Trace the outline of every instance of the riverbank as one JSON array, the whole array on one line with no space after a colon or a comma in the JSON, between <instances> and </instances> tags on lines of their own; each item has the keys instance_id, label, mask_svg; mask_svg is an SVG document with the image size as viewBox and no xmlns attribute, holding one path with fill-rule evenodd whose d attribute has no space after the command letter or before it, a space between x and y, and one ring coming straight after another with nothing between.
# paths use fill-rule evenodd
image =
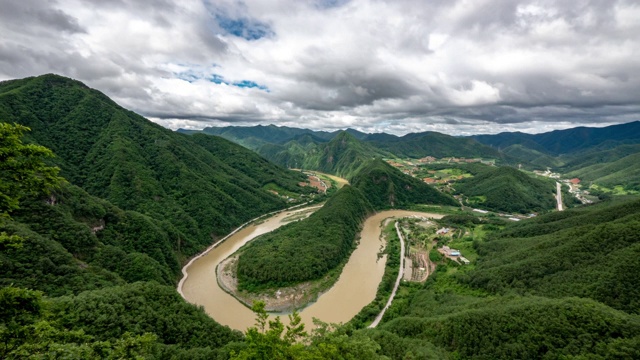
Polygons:
<instances>
[{"instance_id":1,"label":"riverbank","mask_svg":"<svg viewBox=\"0 0 640 360\"><path fill-rule=\"evenodd\" d=\"M221 239L215 242L202 252L194 256L185 264L181 270L182 274L182 277L179 282L176 289L179 294L186 300L188 300L185 296L183 289L184 284L187 280L189 275L188 270L193 263L210 253L214 249L220 245L240 231L252 224L256 225L261 219L265 219L276 214L280 214L289 211L293 211L304 206L309 204L309 201L301 204L295 205L285 209L279 210L264 214L246 222L238 227ZM322 205L317 206L312 206L307 208L303 208L303 211L308 211L322 207Z\"/></svg>"},{"instance_id":2,"label":"riverbank","mask_svg":"<svg viewBox=\"0 0 640 360\"><path fill-rule=\"evenodd\" d=\"M344 323L349 321L376 298L377 291L385 272L386 257L379 256L383 243L380 239L382 220L391 217L403 217L413 215L431 217L439 217L443 215L400 210L388 210L373 215L365 221L360 237L360 242L347 261L335 274L337 281L313 302L299 312L308 329L313 329L313 318L330 323ZM217 266L235 253L248 242L260 235L273 230L284 224L283 220L298 211L280 213L256 225L252 223L203 256L197 258L187 270L189 275L181 289L184 297L188 302L203 307L207 314L223 325L242 331L255 324L255 314L246 306L221 288L215 278ZM368 321L372 320L382 307L383 303L372 315ZM287 317L282 317L281 321L287 324ZM271 314L269 319L274 320L276 314Z\"/></svg>"},{"instance_id":3,"label":"riverbank","mask_svg":"<svg viewBox=\"0 0 640 360\"><path fill-rule=\"evenodd\" d=\"M384 314L384 310L386 306L392 302L391 298L397 279L402 277L403 270L406 269L407 254L409 251L408 245L403 255L400 240L401 232L394 226L404 218L426 217L432 219L441 219L444 215L440 214L410 211L397 211L395 216L390 216L381 219L380 225L380 239L383 243L384 247L381 251L382 257L386 259L384 273L376 291L375 298L358 312L349 322L357 328L371 327L373 321L377 318L382 318ZM418 283L426 280L428 276L420 281L411 281L411 283Z\"/></svg>"},{"instance_id":4,"label":"riverbank","mask_svg":"<svg viewBox=\"0 0 640 360\"><path fill-rule=\"evenodd\" d=\"M325 279L318 281L301 283L291 287L286 287L275 289L271 291L258 293L251 293L238 290L237 269L237 265L238 255L236 254L222 261L216 268L216 280L221 288L246 306L250 308L254 302L261 301L265 303L265 310L269 312L280 313L286 313L298 310L317 300L317 298L333 284L330 278Z\"/></svg>"}]
</instances>

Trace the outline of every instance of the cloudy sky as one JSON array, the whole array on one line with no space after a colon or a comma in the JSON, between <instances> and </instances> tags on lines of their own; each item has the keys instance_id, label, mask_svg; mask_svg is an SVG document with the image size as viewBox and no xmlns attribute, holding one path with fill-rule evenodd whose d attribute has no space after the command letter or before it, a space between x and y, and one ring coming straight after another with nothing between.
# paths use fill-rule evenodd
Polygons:
<instances>
[{"instance_id":1,"label":"cloudy sky","mask_svg":"<svg viewBox=\"0 0 640 360\"><path fill-rule=\"evenodd\" d=\"M541 132L581 125L598 126L640 120L640 0L565 1L465 0L174 0L0 0L0 80L55 73L75 78L107 94L124 107L129 108L169 128L202 128L208 126L272 124L330 130L349 127L368 132L384 131L396 134L432 130L455 135L507 131Z\"/></svg>"}]
</instances>

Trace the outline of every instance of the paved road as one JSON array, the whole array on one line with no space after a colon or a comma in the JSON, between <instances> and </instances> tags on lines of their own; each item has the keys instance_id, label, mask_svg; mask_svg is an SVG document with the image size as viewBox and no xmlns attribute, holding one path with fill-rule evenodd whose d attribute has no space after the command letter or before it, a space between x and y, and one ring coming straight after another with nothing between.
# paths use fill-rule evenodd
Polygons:
<instances>
[{"instance_id":1,"label":"paved road","mask_svg":"<svg viewBox=\"0 0 640 360\"><path fill-rule=\"evenodd\" d=\"M385 306L372 323L368 328L375 328L379 323L382 319L386 311L391 304L395 296L401 280L403 277L403 273L405 257L405 244L404 239L402 235L398 226L398 222L396 220L395 226L397 233L400 240L401 247L400 260L399 272L392 292Z\"/></svg>"},{"instance_id":2,"label":"paved road","mask_svg":"<svg viewBox=\"0 0 640 360\"><path fill-rule=\"evenodd\" d=\"M556 198L557 202L557 209L558 211L562 211L564 210L562 200L561 184L558 182L556 182L557 192Z\"/></svg>"}]
</instances>

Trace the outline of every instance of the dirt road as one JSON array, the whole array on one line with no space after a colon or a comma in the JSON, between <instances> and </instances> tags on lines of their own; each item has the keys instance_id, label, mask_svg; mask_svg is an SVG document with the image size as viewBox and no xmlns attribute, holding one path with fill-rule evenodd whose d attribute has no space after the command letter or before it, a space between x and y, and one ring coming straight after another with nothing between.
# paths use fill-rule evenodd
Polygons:
<instances>
[{"instance_id":1,"label":"dirt road","mask_svg":"<svg viewBox=\"0 0 640 360\"><path fill-rule=\"evenodd\" d=\"M557 203L557 210L559 211L564 211L562 199L561 184L558 182L556 182L556 187L557 193L556 197Z\"/></svg>"}]
</instances>

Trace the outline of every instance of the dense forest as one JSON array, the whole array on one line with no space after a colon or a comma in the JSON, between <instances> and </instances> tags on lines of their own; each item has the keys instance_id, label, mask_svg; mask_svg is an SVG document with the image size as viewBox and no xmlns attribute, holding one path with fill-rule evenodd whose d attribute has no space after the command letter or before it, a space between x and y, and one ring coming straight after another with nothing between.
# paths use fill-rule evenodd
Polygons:
<instances>
[{"instance_id":1,"label":"dense forest","mask_svg":"<svg viewBox=\"0 0 640 360\"><path fill-rule=\"evenodd\" d=\"M305 177L272 164L248 150L221 138L178 134L153 123L134 113L120 107L104 95L76 81L54 75L36 77L0 83L0 119L28 126L32 129L26 136L27 140L50 148L56 155L54 163L60 167L62 176L91 195L103 199L127 212L127 221L119 221L117 232L129 238L149 238L134 245L140 251L167 265L173 275L177 272L180 261L206 247L212 240L221 236L248 220L267 212L286 207L288 201L262 188L270 184L287 191L304 194L311 191L298 185ZM94 217L95 226L110 219ZM144 249L142 243L165 250ZM153 240L151 234L159 232L166 234ZM154 231L141 230L141 227L153 227ZM167 248L176 252L173 256L167 254Z\"/></svg>"},{"instance_id":2,"label":"dense forest","mask_svg":"<svg viewBox=\"0 0 640 360\"><path fill-rule=\"evenodd\" d=\"M350 181L353 186L360 189L370 203L377 210L392 208L402 208L414 204L430 204L449 205L456 206L457 202L450 196L439 191L416 178L405 174L380 159L377 159L369 161L363 165L355 176Z\"/></svg>"},{"instance_id":3,"label":"dense forest","mask_svg":"<svg viewBox=\"0 0 640 360\"><path fill-rule=\"evenodd\" d=\"M471 138L456 137L434 132L411 133L400 137L384 133L378 133L368 134L352 129L330 132L271 125L267 126L258 125L247 127L230 126L217 128L211 127L205 128L201 132L208 134L218 135L254 150L276 163L284 165L289 164L293 167L303 164L308 168L315 170L322 170L308 166L318 165L313 161L314 155L309 160L299 151L301 147L309 146L311 140L314 144L306 151L312 151L339 136L343 136L341 132L346 132L354 139L358 140L362 149L366 152L379 155L390 154L394 156L419 158L427 156L444 157L452 156L456 157L501 159L505 161L514 162L510 157L505 157L502 153ZM185 133L193 133L199 131L178 130Z\"/></svg>"},{"instance_id":4,"label":"dense forest","mask_svg":"<svg viewBox=\"0 0 640 360\"><path fill-rule=\"evenodd\" d=\"M273 162L284 166L315 170L338 175L342 177L349 178L356 174L361 165L375 157L388 156L388 152L380 150L365 142L358 139L347 131L336 134L329 142L318 141L308 134L292 140L282 145L278 144L266 144L257 149L258 153Z\"/></svg>"},{"instance_id":5,"label":"dense forest","mask_svg":"<svg viewBox=\"0 0 640 360\"><path fill-rule=\"evenodd\" d=\"M329 271L343 262L350 254L356 244L356 236L365 218L374 211L359 189L346 185L330 198L324 206L306 219L286 225L272 232L263 235L254 240L240 253L237 271L239 289L254 291L291 285L297 283L322 278Z\"/></svg>"},{"instance_id":6,"label":"dense forest","mask_svg":"<svg viewBox=\"0 0 640 360\"><path fill-rule=\"evenodd\" d=\"M514 168L508 167L499 167L492 170L473 177L461 180L455 186L456 192L463 194L467 199L467 203L471 206L490 210L514 213L525 213L546 211L554 208L556 203L554 198L555 184L551 179L534 178Z\"/></svg>"},{"instance_id":7,"label":"dense forest","mask_svg":"<svg viewBox=\"0 0 640 360\"><path fill-rule=\"evenodd\" d=\"M173 134L118 106L103 95L71 80L55 76L0 82L0 119L30 126L32 131L2 122L0 129L0 332L0 358L120 359L125 358L172 359L525 359L640 359L640 286L637 276L640 266L640 201L636 196L621 197L509 224L461 211L442 219L437 225L455 228L450 241L471 253L469 266L440 258L436 270L425 283L403 283L379 328L367 329L362 316L345 325L318 324L317 329L306 332L298 321L287 327L278 321L267 321L259 302L255 306L257 324L243 334L220 325L200 308L185 302L175 290L176 275L186 258L252 215L287 206L287 201L262 189L267 186L304 194L311 190L297 187L300 175L283 169L230 142L212 136ZM243 256L259 255L245 263L251 270L243 286L279 285L314 278L344 260L354 246L362 219L378 208L386 208L392 193L397 206L424 200L418 192L406 197L400 192L419 189L378 161L372 162L310 218L283 227L246 247ZM490 172L468 165L476 180L490 173L494 182L531 184L517 170L500 168ZM387 275L380 287L384 290L394 277ZM389 245L389 254L398 254L396 243ZM393 180L377 181L381 173ZM440 236L435 242L440 247L446 239ZM546 194L552 199L553 183Z\"/></svg>"}]
</instances>

